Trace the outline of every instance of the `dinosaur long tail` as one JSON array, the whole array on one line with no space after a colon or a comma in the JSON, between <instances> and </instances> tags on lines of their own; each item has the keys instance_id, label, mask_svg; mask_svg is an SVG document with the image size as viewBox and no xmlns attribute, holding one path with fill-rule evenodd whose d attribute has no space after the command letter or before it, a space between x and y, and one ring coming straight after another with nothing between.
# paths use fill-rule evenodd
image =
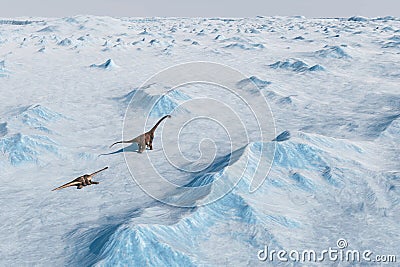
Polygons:
<instances>
[{"instance_id":1,"label":"dinosaur long tail","mask_svg":"<svg viewBox=\"0 0 400 267\"><path fill-rule=\"evenodd\" d=\"M163 117L153 126L153 128L148 132L154 132L159 125L164 119L172 117L170 116L172 115L167 115Z\"/></svg>"},{"instance_id":2,"label":"dinosaur long tail","mask_svg":"<svg viewBox=\"0 0 400 267\"><path fill-rule=\"evenodd\" d=\"M72 186L75 186L80 184L80 182L77 182L74 181L67 183L63 185L52 190L51 191L59 190L65 188Z\"/></svg>"},{"instance_id":3,"label":"dinosaur long tail","mask_svg":"<svg viewBox=\"0 0 400 267\"><path fill-rule=\"evenodd\" d=\"M117 144L124 143L131 143L135 142L133 138L132 140L124 141L120 141L113 143L110 147L110 148Z\"/></svg>"},{"instance_id":4,"label":"dinosaur long tail","mask_svg":"<svg viewBox=\"0 0 400 267\"><path fill-rule=\"evenodd\" d=\"M104 168L95 172L89 175L93 176L107 169L108 169L108 167L104 167Z\"/></svg>"}]
</instances>

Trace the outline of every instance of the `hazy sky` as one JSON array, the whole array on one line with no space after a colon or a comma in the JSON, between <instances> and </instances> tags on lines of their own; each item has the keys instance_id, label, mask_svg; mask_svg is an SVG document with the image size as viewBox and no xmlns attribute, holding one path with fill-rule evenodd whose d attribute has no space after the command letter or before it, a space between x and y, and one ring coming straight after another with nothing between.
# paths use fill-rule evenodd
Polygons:
<instances>
[{"instance_id":1,"label":"hazy sky","mask_svg":"<svg viewBox=\"0 0 400 267\"><path fill-rule=\"evenodd\" d=\"M391 15L392 16L400 17L400 0L328 0L276 0L272 1L266 0L165 0L46 0L0 0L0 17L32 16L55 17L61 17L77 15L104 15L113 16L146 17L159 16L166 17L170 16L181 17L254 17L258 15L272 16L275 15L303 15L307 17L346 17L357 15L372 17Z\"/></svg>"}]
</instances>

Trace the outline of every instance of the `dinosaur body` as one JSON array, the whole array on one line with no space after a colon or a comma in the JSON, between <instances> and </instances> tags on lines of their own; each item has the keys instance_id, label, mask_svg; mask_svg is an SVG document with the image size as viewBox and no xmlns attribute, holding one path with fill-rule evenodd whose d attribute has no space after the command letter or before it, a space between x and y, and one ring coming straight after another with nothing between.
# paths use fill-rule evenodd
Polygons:
<instances>
[{"instance_id":1,"label":"dinosaur body","mask_svg":"<svg viewBox=\"0 0 400 267\"><path fill-rule=\"evenodd\" d=\"M99 184L99 182L92 181L92 177L97 174L109 168L107 167L104 168L91 174L86 174L79 177L70 182L63 185L52 190L53 191L58 190L72 186L77 186L77 189L80 189L86 186L93 184Z\"/></svg>"},{"instance_id":2,"label":"dinosaur body","mask_svg":"<svg viewBox=\"0 0 400 267\"><path fill-rule=\"evenodd\" d=\"M147 132L140 135L131 140L123 141L116 142L111 145L110 148L116 144L123 143L137 143L139 147L139 153L142 153L146 148L147 145L151 151L153 148L152 144L154 137L154 133L157 128L162 121L167 118L169 118L172 116L168 115L167 115L163 117L153 126L153 128Z\"/></svg>"}]
</instances>

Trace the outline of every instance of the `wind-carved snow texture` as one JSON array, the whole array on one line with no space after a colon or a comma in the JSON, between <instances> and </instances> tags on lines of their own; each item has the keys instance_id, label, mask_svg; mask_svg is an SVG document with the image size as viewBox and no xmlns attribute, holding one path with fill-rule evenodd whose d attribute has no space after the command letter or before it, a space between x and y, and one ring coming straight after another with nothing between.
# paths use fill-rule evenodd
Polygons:
<instances>
[{"instance_id":1,"label":"wind-carved snow texture","mask_svg":"<svg viewBox=\"0 0 400 267\"><path fill-rule=\"evenodd\" d=\"M359 16L354 16L349 18L348 17L348 21L352 21L363 22L367 22L369 19L365 17Z\"/></svg>"},{"instance_id":2,"label":"wind-carved snow texture","mask_svg":"<svg viewBox=\"0 0 400 267\"><path fill-rule=\"evenodd\" d=\"M5 60L1 60L0 63L0 78L3 77L9 76L8 75L9 71L7 71L5 64Z\"/></svg>"},{"instance_id":3,"label":"wind-carved snow texture","mask_svg":"<svg viewBox=\"0 0 400 267\"><path fill-rule=\"evenodd\" d=\"M243 88L247 87L249 89L254 88L254 84L255 85L259 88L264 88L271 84L271 82L259 79L259 78L255 76L251 76L251 77L244 79L238 82L237 85L238 87L243 89Z\"/></svg>"},{"instance_id":4,"label":"wind-carved snow texture","mask_svg":"<svg viewBox=\"0 0 400 267\"><path fill-rule=\"evenodd\" d=\"M45 136L37 135L26 136L19 133L8 137L4 137L0 139L0 149L4 155L5 154L9 161L13 165L19 165L22 163L29 162L38 163L39 157L40 155L45 153L50 152L55 155L59 154L58 153L57 144L49 138Z\"/></svg>"},{"instance_id":5,"label":"wind-carved snow texture","mask_svg":"<svg viewBox=\"0 0 400 267\"><path fill-rule=\"evenodd\" d=\"M398 141L400 137L399 43L400 19L393 17L364 18L357 16L334 19L307 19L303 17L260 17L243 19L201 18L118 18L87 16L61 18L0 20L0 152L1 206L0 265L85 266L259 266L274 265L293 266L293 262L260 262L256 254L267 245L270 250L322 250L335 247L338 238L346 238L351 249L371 250L374 255L396 254L400 249L400 165ZM230 153L224 145L205 169L192 173L176 169L164 156L163 146L179 137L162 135L163 131L183 127L178 122L197 114L186 103L204 97L229 103L230 91L210 85L194 86L184 84L172 89L158 83L143 86L153 75L173 65L193 61L212 61L238 69L247 78L231 81L237 90L249 90L253 97L264 97L270 106L276 123L276 136L273 140L245 143ZM146 169L137 170L155 190L163 193L163 199L193 205L214 192L225 192L240 175L240 182L221 199L204 206L184 208L168 206L147 196L133 180L123 157L140 165L151 157L154 168L168 180L198 190L191 194L185 189L169 191L160 187ZM109 149L109 145L120 140L124 122L146 117L152 125L161 117L172 113L173 117L161 123L155 134L154 150L140 154L126 146ZM196 160L205 151L194 140L203 134L215 138L216 145L230 142L217 126L202 121L181 137L185 142L174 152ZM95 178L101 184L78 190L69 188L54 192L50 190L85 173L90 173L105 166L111 167ZM270 172L257 192L249 193L252 176L258 167L258 156L263 161L274 160ZM124 134L134 137L142 133L143 128L137 127ZM218 114L224 111L211 105L202 107ZM238 113L246 111L239 105L229 107ZM240 128L240 123L232 119L229 126ZM245 129L251 134L259 129ZM276 148L275 153L261 153Z\"/></svg>"},{"instance_id":6,"label":"wind-carved snow texture","mask_svg":"<svg viewBox=\"0 0 400 267\"><path fill-rule=\"evenodd\" d=\"M32 163L37 164L41 162L42 155L48 155L59 156L59 145L46 134L53 134L53 131L48 128L48 124L64 118L61 114L52 111L44 106L38 105L30 105L13 109L6 114L6 118L8 118L9 123L0 123L0 149L5 157L1 160L6 160L12 165L20 165L24 163ZM24 128L23 132L35 130L38 133L26 135L20 132L13 134L9 132L8 127L17 128Z\"/></svg>"},{"instance_id":7,"label":"wind-carved snow texture","mask_svg":"<svg viewBox=\"0 0 400 267\"><path fill-rule=\"evenodd\" d=\"M129 103L133 101L132 105L135 109L142 108L144 111L149 105L151 107L150 111L149 116L157 118L173 113L178 113L187 112L185 109L179 106L181 103L190 99L190 97L184 93L179 90L175 89L171 90L164 94L150 94L146 93L145 88L135 89L123 96L115 98L114 99L123 104L124 108L128 107ZM158 85L150 85L155 87Z\"/></svg>"},{"instance_id":8,"label":"wind-carved snow texture","mask_svg":"<svg viewBox=\"0 0 400 267\"><path fill-rule=\"evenodd\" d=\"M292 59L287 59L289 60L282 61L278 61L273 64L270 65L271 68L276 69L286 69L298 72L315 71L321 71L325 70L322 66L317 64L310 67L308 64L300 60Z\"/></svg>"},{"instance_id":9,"label":"wind-carved snow texture","mask_svg":"<svg viewBox=\"0 0 400 267\"><path fill-rule=\"evenodd\" d=\"M7 127L7 123L0 123L0 137L1 137L5 136L8 132Z\"/></svg>"},{"instance_id":10,"label":"wind-carved snow texture","mask_svg":"<svg viewBox=\"0 0 400 267\"><path fill-rule=\"evenodd\" d=\"M39 104L35 105L31 105L18 108L10 111L8 115L11 120L15 120L24 124L30 127L45 133L53 133L47 126L48 123L57 121L66 117L45 107Z\"/></svg>"},{"instance_id":11,"label":"wind-carved snow texture","mask_svg":"<svg viewBox=\"0 0 400 267\"><path fill-rule=\"evenodd\" d=\"M315 54L320 57L327 58L343 59L344 58L351 58L351 56L346 53L341 47L337 46L330 46L326 45L323 49L316 51Z\"/></svg>"},{"instance_id":12,"label":"wind-carved snow texture","mask_svg":"<svg viewBox=\"0 0 400 267\"><path fill-rule=\"evenodd\" d=\"M388 41L383 44L382 48L395 48L399 49L400 47L400 35L393 35L392 37L388 38Z\"/></svg>"},{"instance_id":13,"label":"wind-carved snow texture","mask_svg":"<svg viewBox=\"0 0 400 267\"><path fill-rule=\"evenodd\" d=\"M70 39L66 38L62 40L58 43L58 45L63 46L68 46L72 44L72 41Z\"/></svg>"},{"instance_id":14,"label":"wind-carved snow texture","mask_svg":"<svg viewBox=\"0 0 400 267\"><path fill-rule=\"evenodd\" d=\"M112 59L107 59L109 60L105 60L107 61L101 64L92 64L89 66L93 68L108 69L112 69L118 67L114 62Z\"/></svg>"},{"instance_id":15,"label":"wind-carved snow texture","mask_svg":"<svg viewBox=\"0 0 400 267\"><path fill-rule=\"evenodd\" d=\"M38 130L50 133L52 131L45 126L46 122L56 121L65 117L60 114L52 111L47 108L40 105L32 105L30 106L24 107L20 109L20 113L16 117L21 118L23 123L29 126L33 127Z\"/></svg>"},{"instance_id":16,"label":"wind-carved snow texture","mask_svg":"<svg viewBox=\"0 0 400 267\"><path fill-rule=\"evenodd\" d=\"M1 21L0 19L0 26L1 24L16 25L26 25L31 24L37 22L41 22L39 21L22 20L6 20L2 19Z\"/></svg>"},{"instance_id":17,"label":"wind-carved snow texture","mask_svg":"<svg viewBox=\"0 0 400 267\"><path fill-rule=\"evenodd\" d=\"M281 133L271 141L275 141L280 142L285 141L290 139L290 132L288 131L284 131Z\"/></svg>"},{"instance_id":18,"label":"wind-carved snow texture","mask_svg":"<svg viewBox=\"0 0 400 267\"><path fill-rule=\"evenodd\" d=\"M39 30L37 31L39 32L53 32L57 31L57 27L55 26L47 26Z\"/></svg>"}]
</instances>

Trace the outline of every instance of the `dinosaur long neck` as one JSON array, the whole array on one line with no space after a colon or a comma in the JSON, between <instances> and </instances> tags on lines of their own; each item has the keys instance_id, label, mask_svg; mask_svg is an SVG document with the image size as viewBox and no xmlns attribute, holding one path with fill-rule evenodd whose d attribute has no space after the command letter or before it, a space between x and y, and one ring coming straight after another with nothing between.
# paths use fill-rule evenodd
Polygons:
<instances>
[{"instance_id":1,"label":"dinosaur long neck","mask_svg":"<svg viewBox=\"0 0 400 267\"><path fill-rule=\"evenodd\" d=\"M167 116L162 117L153 127L148 133L154 133L156 129L162 121L166 118L170 117L170 115L165 115Z\"/></svg>"},{"instance_id":2,"label":"dinosaur long neck","mask_svg":"<svg viewBox=\"0 0 400 267\"><path fill-rule=\"evenodd\" d=\"M98 174L98 173L103 171L109 168L107 167L104 168L95 172L90 175L92 176Z\"/></svg>"}]
</instances>

